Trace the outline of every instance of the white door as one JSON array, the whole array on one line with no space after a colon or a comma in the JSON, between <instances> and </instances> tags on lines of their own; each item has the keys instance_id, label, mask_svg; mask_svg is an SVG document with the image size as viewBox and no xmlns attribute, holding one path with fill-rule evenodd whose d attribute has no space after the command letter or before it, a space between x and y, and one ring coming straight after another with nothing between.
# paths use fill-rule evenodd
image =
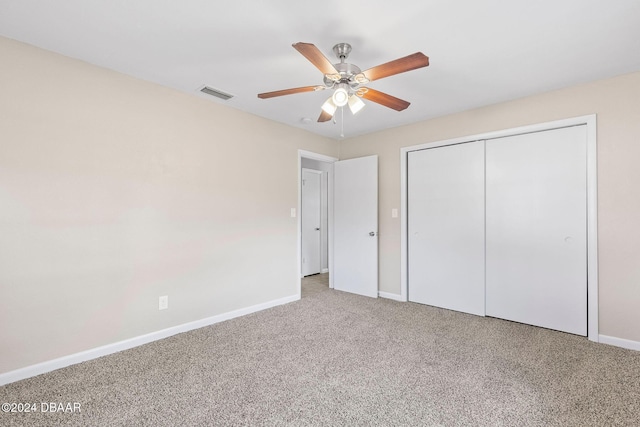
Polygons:
<instances>
[{"instance_id":1,"label":"white door","mask_svg":"<svg viewBox=\"0 0 640 427\"><path fill-rule=\"evenodd\" d=\"M408 297L411 301L484 316L484 141L479 141L409 152L408 157Z\"/></svg>"},{"instance_id":2,"label":"white door","mask_svg":"<svg viewBox=\"0 0 640 427\"><path fill-rule=\"evenodd\" d=\"M301 235L302 253L301 260L302 264L301 269L303 277L304 276L320 273L321 267L321 172L303 168L302 173L301 229Z\"/></svg>"},{"instance_id":3,"label":"white door","mask_svg":"<svg viewBox=\"0 0 640 427\"><path fill-rule=\"evenodd\" d=\"M333 285L335 289L372 297L378 296L378 190L378 156L370 156L335 162L334 167L334 215L333 238Z\"/></svg>"},{"instance_id":4,"label":"white door","mask_svg":"<svg viewBox=\"0 0 640 427\"><path fill-rule=\"evenodd\" d=\"M587 335L587 287L586 148L586 125L489 140L486 145L486 315L582 335Z\"/></svg>"}]
</instances>

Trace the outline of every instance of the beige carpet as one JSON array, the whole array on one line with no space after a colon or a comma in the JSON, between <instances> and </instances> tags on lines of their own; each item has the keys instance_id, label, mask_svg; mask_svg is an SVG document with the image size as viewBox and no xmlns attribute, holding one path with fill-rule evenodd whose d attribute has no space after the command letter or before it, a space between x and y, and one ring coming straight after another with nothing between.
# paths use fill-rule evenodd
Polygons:
<instances>
[{"instance_id":1,"label":"beige carpet","mask_svg":"<svg viewBox=\"0 0 640 427\"><path fill-rule=\"evenodd\" d=\"M81 402L81 413L0 413L0 425L157 426L263 425L322 426L640 426L640 353L590 342L580 337L495 319L478 317L421 305L361 297L327 289L326 276L315 276L306 280L301 301L183 334L123 352L1 387L0 402Z\"/></svg>"}]
</instances>

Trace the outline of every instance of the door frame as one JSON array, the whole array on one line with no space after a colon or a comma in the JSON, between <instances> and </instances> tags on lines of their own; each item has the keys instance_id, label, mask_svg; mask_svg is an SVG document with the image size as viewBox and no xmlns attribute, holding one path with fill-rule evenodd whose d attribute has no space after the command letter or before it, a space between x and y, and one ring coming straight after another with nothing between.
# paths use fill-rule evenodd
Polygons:
<instances>
[{"instance_id":1,"label":"door frame","mask_svg":"<svg viewBox=\"0 0 640 427\"><path fill-rule=\"evenodd\" d=\"M333 170L333 164L340 159L333 157L309 151L299 149L297 154L298 156L298 170L297 174L298 178L297 182L298 188L297 213L297 279L298 283L297 288L297 298L301 299L302 273L301 267L302 251L302 227L301 218L302 196L302 159L305 158L328 163L332 165L328 174L328 193L327 197L328 201L327 212L328 229L327 242L328 257L329 283L329 287L333 288L332 272L333 264L333 193L334 189Z\"/></svg>"},{"instance_id":2,"label":"door frame","mask_svg":"<svg viewBox=\"0 0 640 427\"><path fill-rule=\"evenodd\" d=\"M323 207L322 194L322 176L323 172L318 170L303 167L301 170L301 182L302 182L304 173L305 171L319 176L320 188L317 196L320 200L319 207L320 205L319 220L322 223L322 211ZM318 244L319 244L318 251L318 256L319 272L322 272L322 236L320 234ZM303 241L302 237L302 221L303 217L302 206L302 195L303 191L302 188L305 186L301 186L301 206L299 213L301 226L301 249ZM301 276L303 276L302 269L302 261L301 264ZM302 251L301 253L301 260L302 258ZM320 228L322 225L320 223Z\"/></svg>"},{"instance_id":3,"label":"door frame","mask_svg":"<svg viewBox=\"0 0 640 427\"><path fill-rule=\"evenodd\" d=\"M597 227L597 143L596 114L565 119L474 135L400 148L401 177L401 267L401 301L408 301L408 251L407 198L407 161L409 152L424 149L491 139L528 133L538 132L579 125L586 125L587 141L587 279L588 340L599 343L598 301L598 250Z\"/></svg>"}]
</instances>

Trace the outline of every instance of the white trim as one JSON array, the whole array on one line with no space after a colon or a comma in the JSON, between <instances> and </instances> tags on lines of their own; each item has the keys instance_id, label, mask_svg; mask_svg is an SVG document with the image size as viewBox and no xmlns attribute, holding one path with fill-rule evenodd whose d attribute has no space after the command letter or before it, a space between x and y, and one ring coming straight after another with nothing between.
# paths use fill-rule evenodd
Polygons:
<instances>
[{"instance_id":1,"label":"white trim","mask_svg":"<svg viewBox=\"0 0 640 427\"><path fill-rule=\"evenodd\" d=\"M329 288L332 289L334 288L333 276L330 272L332 271L334 262L333 250L334 233L333 235L334 226L334 164L337 159L331 164L331 169L328 175L328 215L327 223L328 229L327 241L328 257L328 267L327 272L330 273L329 278Z\"/></svg>"},{"instance_id":2,"label":"white trim","mask_svg":"<svg viewBox=\"0 0 640 427\"><path fill-rule=\"evenodd\" d=\"M598 210L597 206L597 123L595 114L584 118L587 126L587 263L588 315L588 339L597 343L600 339L599 330L598 276L599 272L598 265L598 241L597 214Z\"/></svg>"},{"instance_id":3,"label":"white trim","mask_svg":"<svg viewBox=\"0 0 640 427\"><path fill-rule=\"evenodd\" d=\"M49 372L72 365L129 349L169 337L173 335L212 325L224 321L295 301L300 299L299 294L290 296L244 308L168 328L132 338L51 360L0 374L0 386Z\"/></svg>"},{"instance_id":4,"label":"white trim","mask_svg":"<svg viewBox=\"0 0 640 427\"><path fill-rule=\"evenodd\" d=\"M329 272L329 269L328 268L324 268L321 270L321 274L324 274Z\"/></svg>"},{"instance_id":5,"label":"white trim","mask_svg":"<svg viewBox=\"0 0 640 427\"><path fill-rule=\"evenodd\" d=\"M306 158L320 161L328 163L334 163L339 159L328 156L304 150L298 149L298 181L297 222L297 268L298 286L297 284L298 300L301 296L302 277L301 262L301 218L302 188L301 184L302 178L302 158ZM333 170L328 172L328 256L328 271L331 271L333 264ZM329 275L329 287L333 289L333 275Z\"/></svg>"},{"instance_id":6,"label":"white trim","mask_svg":"<svg viewBox=\"0 0 640 427\"><path fill-rule=\"evenodd\" d=\"M298 150L299 158L305 157L303 158L306 158L330 163L340 160L337 158L313 152L300 149Z\"/></svg>"},{"instance_id":7,"label":"white trim","mask_svg":"<svg viewBox=\"0 0 640 427\"><path fill-rule=\"evenodd\" d=\"M400 294L390 293L381 291L379 291L378 294L379 297L393 300L403 302L407 301L401 296L403 295Z\"/></svg>"},{"instance_id":8,"label":"white trim","mask_svg":"<svg viewBox=\"0 0 640 427\"><path fill-rule=\"evenodd\" d=\"M407 157L411 147L407 147L400 150L401 188L400 216L401 230L401 263L400 267L401 281L401 290L400 295L402 301L407 302L408 300L407 288L408 278L408 240L407 209L407 193L408 189L407 184Z\"/></svg>"},{"instance_id":9,"label":"white trim","mask_svg":"<svg viewBox=\"0 0 640 427\"><path fill-rule=\"evenodd\" d=\"M599 343L606 344L636 351L640 351L640 342L614 337L603 335L599 335Z\"/></svg>"},{"instance_id":10,"label":"white trim","mask_svg":"<svg viewBox=\"0 0 640 427\"><path fill-rule=\"evenodd\" d=\"M401 148L400 152L401 168L401 267L401 296L403 301L407 301L407 281L408 277L407 254L407 157L409 152L423 149L497 138L579 125L587 125L587 218L587 238L588 276L587 281L588 303L588 340L598 342L600 338L598 320L598 253L597 230L597 171L596 114L561 120L479 134Z\"/></svg>"},{"instance_id":11,"label":"white trim","mask_svg":"<svg viewBox=\"0 0 640 427\"><path fill-rule=\"evenodd\" d=\"M303 166L302 171L306 171L310 173L313 173L318 175L322 175L323 172L319 170L307 168L305 168Z\"/></svg>"}]
</instances>

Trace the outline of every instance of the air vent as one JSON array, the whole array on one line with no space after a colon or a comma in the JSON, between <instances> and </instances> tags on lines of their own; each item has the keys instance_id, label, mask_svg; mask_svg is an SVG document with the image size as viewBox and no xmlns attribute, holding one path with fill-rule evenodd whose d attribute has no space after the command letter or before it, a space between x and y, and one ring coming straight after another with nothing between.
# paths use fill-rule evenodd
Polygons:
<instances>
[{"instance_id":1,"label":"air vent","mask_svg":"<svg viewBox=\"0 0 640 427\"><path fill-rule=\"evenodd\" d=\"M234 96L234 95L229 94L213 88L206 86L205 86L200 89L200 91L204 93L224 100L228 100Z\"/></svg>"}]
</instances>

